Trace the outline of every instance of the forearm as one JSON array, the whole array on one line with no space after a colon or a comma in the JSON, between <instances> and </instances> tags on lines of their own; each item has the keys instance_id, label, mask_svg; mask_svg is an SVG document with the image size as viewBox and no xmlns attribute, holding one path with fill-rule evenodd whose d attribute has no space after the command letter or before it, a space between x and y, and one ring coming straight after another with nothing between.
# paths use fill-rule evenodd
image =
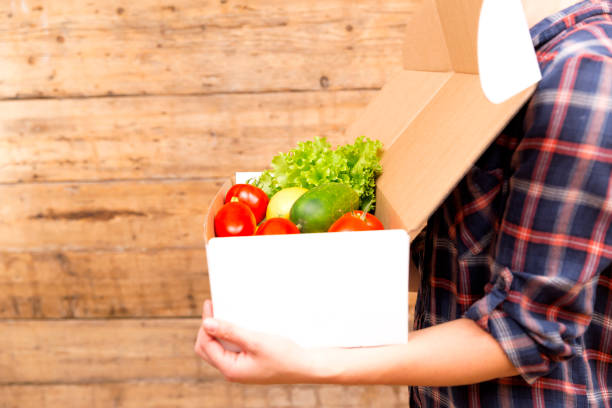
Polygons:
<instances>
[{"instance_id":1,"label":"forearm","mask_svg":"<svg viewBox=\"0 0 612 408\"><path fill-rule=\"evenodd\" d=\"M437 386L450 386L476 383L496 378L517 375L517 371L495 339L469 319L460 319L453 321L410 333L408 344L366 348L320 350L313 362L313 382L347 384L395 384Z\"/></svg>"}]
</instances>

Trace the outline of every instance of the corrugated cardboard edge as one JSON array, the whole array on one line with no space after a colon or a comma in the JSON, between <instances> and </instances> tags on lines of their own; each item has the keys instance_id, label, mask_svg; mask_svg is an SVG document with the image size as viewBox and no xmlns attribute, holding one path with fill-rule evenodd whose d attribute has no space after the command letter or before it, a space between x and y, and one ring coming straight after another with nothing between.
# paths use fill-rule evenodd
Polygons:
<instances>
[{"instance_id":1,"label":"corrugated cardboard edge","mask_svg":"<svg viewBox=\"0 0 612 408\"><path fill-rule=\"evenodd\" d=\"M205 245L208 246L209 240L215 237L214 226L214 220L215 216L224 204L224 200L227 193L233 184L233 179L228 179L219 189L215 195L207 210L206 217L204 225L205 237Z\"/></svg>"},{"instance_id":2,"label":"corrugated cardboard edge","mask_svg":"<svg viewBox=\"0 0 612 408\"><path fill-rule=\"evenodd\" d=\"M383 172L377 183L377 215L387 228L404 228L412 236L416 236L430 216L478 158L531 96L536 86L532 85L525 89L517 89L514 96L500 104L494 104L485 96L478 71L478 29L480 13L484 0L422 0L408 25L404 51L404 70L387 84L347 132L354 137L361 135L380 140L386 145L382 160ZM523 63L528 59L535 60L535 53L529 44L522 43L529 56ZM536 80L524 83L525 87Z\"/></svg>"},{"instance_id":3,"label":"corrugated cardboard edge","mask_svg":"<svg viewBox=\"0 0 612 408\"><path fill-rule=\"evenodd\" d=\"M449 3L444 0L424 0L409 25L404 66L412 69L402 71L384 87L359 118L346 132L349 137L365 136L383 141L385 150L382 160L383 172L377 183L377 214L387 229L405 229L413 238L421 230L428 218L477 159L530 97L535 89L534 84L501 104L492 104L484 94L477 71L477 46L478 20L483 0L457 0ZM210 212L206 239L211 239L212 221ZM220 205L217 197L210 210L218 210Z\"/></svg>"},{"instance_id":4,"label":"corrugated cardboard edge","mask_svg":"<svg viewBox=\"0 0 612 408\"><path fill-rule=\"evenodd\" d=\"M387 149L382 158L383 172L377 183L377 215L387 228L404 228L412 236L416 236L428 218L478 158L530 97L536 85L527 89L500 105L495 105L487 100L480 87L478 75L454 74L444 85Z\"/></svg>"}]
</instances>

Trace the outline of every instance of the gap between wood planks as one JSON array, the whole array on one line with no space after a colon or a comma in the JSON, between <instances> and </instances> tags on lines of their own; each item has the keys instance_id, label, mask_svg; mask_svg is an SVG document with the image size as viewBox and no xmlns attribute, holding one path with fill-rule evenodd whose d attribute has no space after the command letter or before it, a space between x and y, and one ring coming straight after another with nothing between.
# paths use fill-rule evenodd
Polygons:
<instances>
[{"instance_id":1,"label":"gap between wood planks","mask_svg":"<svg viewBox=\"0 0 612 408\"><path fill-rule=\"evenodd\" d=\"M22 181L18 180L13 182L0 182L0 186L31 185L43 185L66 184L104 184L137 183L175 183L195 181L197 182L222 183L226 181L226 178L220 177L150 177L145 178L132 178L110 179L88 180L69 180L71 179L63 180L37 181Z\"/></svg>"},{"instance_id":2,"label":"gap between wood planks","mask_svg":"<svg viewBox=\"0 0 612 408\"><path fill-rule=\"evenodd\" d=\"M336 92L351 91L355 92L364 91L377 91L382 88L378 87L333 88L322 87L322 88L286 89L280 89L257 91L232 91L210 92L176 93L150 93L112 94L77 95L57 96L48 96L35 94L31 95L20 95L12 97L0 97L0 102L9 101L24 101L47 100L70 100L93 99L123 98L136 97L199 97L212 96L235 95L260 95L271 94L294 93L323 92Z\"/></svg>"},{"instance_id":3,"label":"gap between wood planks","mask_svg":"<svg viewBox=\"0 0 612 408\"><path fill-rule=\"evenodd\" d=\"M81 247L77 246L47 247L20 248L4 247L0 249L0 252L11 253L43 253L68 251L72 252L93 253L110 253L125 252L148 253L153 253L165 251L179 251L202 250L206 250L203 242L201 246L192 246L140 247Z\"/></svg>"},{"instance_id":4,"label":"gap between wood planks","mask_svg":"<svg viewBox=\"0 0 612 408\"><path fill-rule=\"evenodd\" d=\"M217 377L208 377L196 378L190 377L148 378L128 379L124 380L118 379L115 380L111 379L104 380L88 379L81 381L64 381L30 382L10 382L0 383L0 388L14 386L80 386L87 385L124 384L128 385L141 384L194 384L221 385L228 385L227 381L223 380L220 375ZM240 386L240 384L233 384L236 386ZM290 387L293 385L284 385ZM300 386L298 384L293 386Z\"/></svg>"},{"instance_id":5,"label":"gap between wood planks","mask_svg":"<svg viewBox=\"0 0 612 408\"><path fill-rule=\"evenodd\" d=\"M49 322L82 321L114 321L118 320L129 321L133 320L144 321L156 321L179 320L200 320L199 316L189 315L158 316L136 315L131 315L129 316L111 316L103 317L97 316L89 317L85 316L75 317L31 317L17 318L13 317L9 318L0 318L0 323L12 323L35 322ZM409 305L412 311L414 307L418 293L415 291L409 291ZM206 278L208 278L208 273L206 273Z\"/></svg>"},{"instance_id":6,"label":"gap between wood planks","mask_svg":"<svg viewBox=\"0 0 612 408\"><path fill-rule=\"evenodd\" d=\"M72 322L85 321L89 322L96 321L115 321L120 320L127 321L136 320L140 321L175 320L202 320L197 316L192 315L160 316L146 316L130 315L130 316L86 317L88 316L78 317L35 317L13 318L15 317L7 318L0 318L0 323L13 323L36 322Z\"/></svg>"}]
</instances>

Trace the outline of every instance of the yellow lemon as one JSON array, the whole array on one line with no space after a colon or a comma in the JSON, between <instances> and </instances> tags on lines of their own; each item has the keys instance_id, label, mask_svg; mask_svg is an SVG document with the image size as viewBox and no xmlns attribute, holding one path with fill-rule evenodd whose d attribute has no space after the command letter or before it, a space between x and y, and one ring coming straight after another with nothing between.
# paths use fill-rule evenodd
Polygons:
<instances>
[{"instance_id":1,"label":"yellow lemon","mask_svg":"<svg viewBox=\"0 0 612 408\"><path fill-rule=\"evenodd\" d=\"M272 196L269 202L266 213L266 218L268 219L280 217L281 218L289 219L290 212L293 205L298 198L308 191L307 189L300 187L290 187L281 190Z\"/></svg>"}]
</instances>

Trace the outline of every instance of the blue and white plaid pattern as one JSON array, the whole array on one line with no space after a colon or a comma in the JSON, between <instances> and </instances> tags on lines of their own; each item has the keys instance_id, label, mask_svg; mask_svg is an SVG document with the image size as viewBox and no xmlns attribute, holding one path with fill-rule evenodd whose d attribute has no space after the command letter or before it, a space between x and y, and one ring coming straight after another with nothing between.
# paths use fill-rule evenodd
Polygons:
<instances>
[{"instance_id":1,"label":"blue and white plaid pattern","mask_svg":"<svg viewBox=\"0 0 612 408\"><path fill-rule=\"evenodd\" d=\"M612 1L584 1L539 23L531 31L543 76L533 97L482 156L430 219L426 231L414 245L413 257L419 261L423 274L415 316L415 328L419 329L463 317L471 318L498 341L521 375L469 386L453 387L412 387L411 398L414 407L612 407L612 108Z\"/></svg>"}]
</instances>

